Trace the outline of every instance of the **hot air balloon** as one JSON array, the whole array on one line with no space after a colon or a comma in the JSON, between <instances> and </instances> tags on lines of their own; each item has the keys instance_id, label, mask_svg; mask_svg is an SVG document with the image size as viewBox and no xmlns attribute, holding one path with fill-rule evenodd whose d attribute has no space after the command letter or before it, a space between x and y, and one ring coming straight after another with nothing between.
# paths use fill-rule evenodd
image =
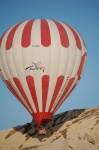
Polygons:
<instances>
[{"instance_id":1,"label":"hot air balloon","mask_svg":"<svg viewBox=\"0 0 99 150\"><path fill-rule=\"evenodd\" d=\"M13 26L5 32L1 38L0 49L0 60L1 76L3 80L8 88L16 97L21 103L26 108L36 121L39 126L43 124L43 123L51 118L60 106L66 99L75 87L81 78L85 66L86 58L86 47L84 42L82 38L78 32L73 28L65 23L59 21L48 19L36 19L34 20L28 20L17 24Z\"/></svg>"}]
</instances>

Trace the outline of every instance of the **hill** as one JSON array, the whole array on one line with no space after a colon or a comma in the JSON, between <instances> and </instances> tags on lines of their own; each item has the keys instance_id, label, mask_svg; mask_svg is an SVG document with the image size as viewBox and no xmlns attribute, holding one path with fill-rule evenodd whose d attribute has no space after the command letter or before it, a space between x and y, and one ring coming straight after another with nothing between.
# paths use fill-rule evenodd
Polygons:
<instances>
[{"instance_id":1,"label":"hill","mask_svg":"<svg viewBox=\"0 0 99 150\"><path fill-rule=\"evenodd\" d=\"M0 131L0 150L51 150L56 150L54 149L61 150L99 150L99 107L97 107L97 108L73 110L69 111L53 116L54 117L45 124L47 135L42 136L38 134L38 128L37 124L33 121L24 125L8 129L9 130Z\"/></svg>"}]
</instances>

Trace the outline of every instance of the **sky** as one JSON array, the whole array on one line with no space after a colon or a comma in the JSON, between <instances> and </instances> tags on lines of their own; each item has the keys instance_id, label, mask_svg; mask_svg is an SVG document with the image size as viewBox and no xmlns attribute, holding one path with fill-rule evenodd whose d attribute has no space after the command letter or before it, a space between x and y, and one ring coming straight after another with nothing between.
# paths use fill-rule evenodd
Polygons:
<instances>
[{"instance_id":1,"label":"sky","mask_svg":"<svg viewBox=\"0 0 99 150\"><path fill-rule=\"evenodd\" d=\"M86 66L82 77L80 81L76 87L70 95L66 100L61 106L56 113L60 113L66 111L76 109L99 107L99 0L0 0L0 38L4 32L9 28L15 24L22 21L26 20L43 18L48 19L53 19L58 20L64 22L68 24L74 28L80 33L84 40L86 44L87 53L87 57ZM0 79L0 130L5 130L12 127L19 125L24 125L24 124L32 121L32 117L31 116L28 112L6 87L1 78Z\"/></svg>"}]
</instances>

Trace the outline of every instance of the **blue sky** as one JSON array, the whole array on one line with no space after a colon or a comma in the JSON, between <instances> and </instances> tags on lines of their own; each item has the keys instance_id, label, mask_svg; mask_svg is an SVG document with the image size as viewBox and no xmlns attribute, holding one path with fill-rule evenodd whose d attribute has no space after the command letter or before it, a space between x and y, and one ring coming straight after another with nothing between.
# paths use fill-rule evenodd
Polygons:
<instances>
[{"instance_id":1,"label":"blue sky","mask_svg":"<svg viewBox=\"0 0 99 150\"><path fill-rule=\"evenodd\" d=\"M65 111L75 109L87 108L98 107L99 105L99 0L0 0L0 38L4 32L10 27L17 23L25 20L42 18L53 19L65 22L77 30L82 36L86 44L87 50L87 60L85 69L82 78L77 86L67 99L58 110L56 113L64 112ZM8 128L27 123L27 122L31 122L32 118L28 112L27 111L10 92L6 87L0 77L0 130L8 129Z\"/></svg>"}]
</instances>

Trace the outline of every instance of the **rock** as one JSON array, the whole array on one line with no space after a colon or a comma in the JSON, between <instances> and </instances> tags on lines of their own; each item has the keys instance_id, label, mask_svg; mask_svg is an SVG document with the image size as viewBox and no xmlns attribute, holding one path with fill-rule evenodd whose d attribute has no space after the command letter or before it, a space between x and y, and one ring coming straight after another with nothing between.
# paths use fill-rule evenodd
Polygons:
<instances>
[{"instance_id":1,"label":"rock","mask_svg":"<svg viewBox=\"0 0 99 150\"><path fill-rule=\"evenodd\" d=\"M42 136L38 134L38 128L37 124L33 121L22 126L18 126L4 131L0 131L0 150L47 150L51 149L52 150L58 149L56 150L90 150L99 150L99 107L95 108L87 109L73 110L69 111L53 116L53 118L45 124L47 135Z\"/></svg>"},{"instance_id":2,"label":"rock","mask_svg":"<svg viewBox=\"0 0 99 150\"><path fill-rule=\"evenodd\" d=\"M68 143L65 138L61 136L60 138L52 141L53 142L47 145L43 146L42 146L36 149L39 150L51 150L49 149L54 150L52 149L57 150L71 150L71 149L68 144Z\"/></svg>"},{"instance_id":3,"label":"rock","mask_svg":"<svg viewBox=\"0 0 99 150\"><path fill-rule=\"evenodd\" d=\"M74 149L75 150L99 150L97 145L94 145L91 143L82 139L78 142L78 145L77 143Z\"/></svg>"}]
</instances>

